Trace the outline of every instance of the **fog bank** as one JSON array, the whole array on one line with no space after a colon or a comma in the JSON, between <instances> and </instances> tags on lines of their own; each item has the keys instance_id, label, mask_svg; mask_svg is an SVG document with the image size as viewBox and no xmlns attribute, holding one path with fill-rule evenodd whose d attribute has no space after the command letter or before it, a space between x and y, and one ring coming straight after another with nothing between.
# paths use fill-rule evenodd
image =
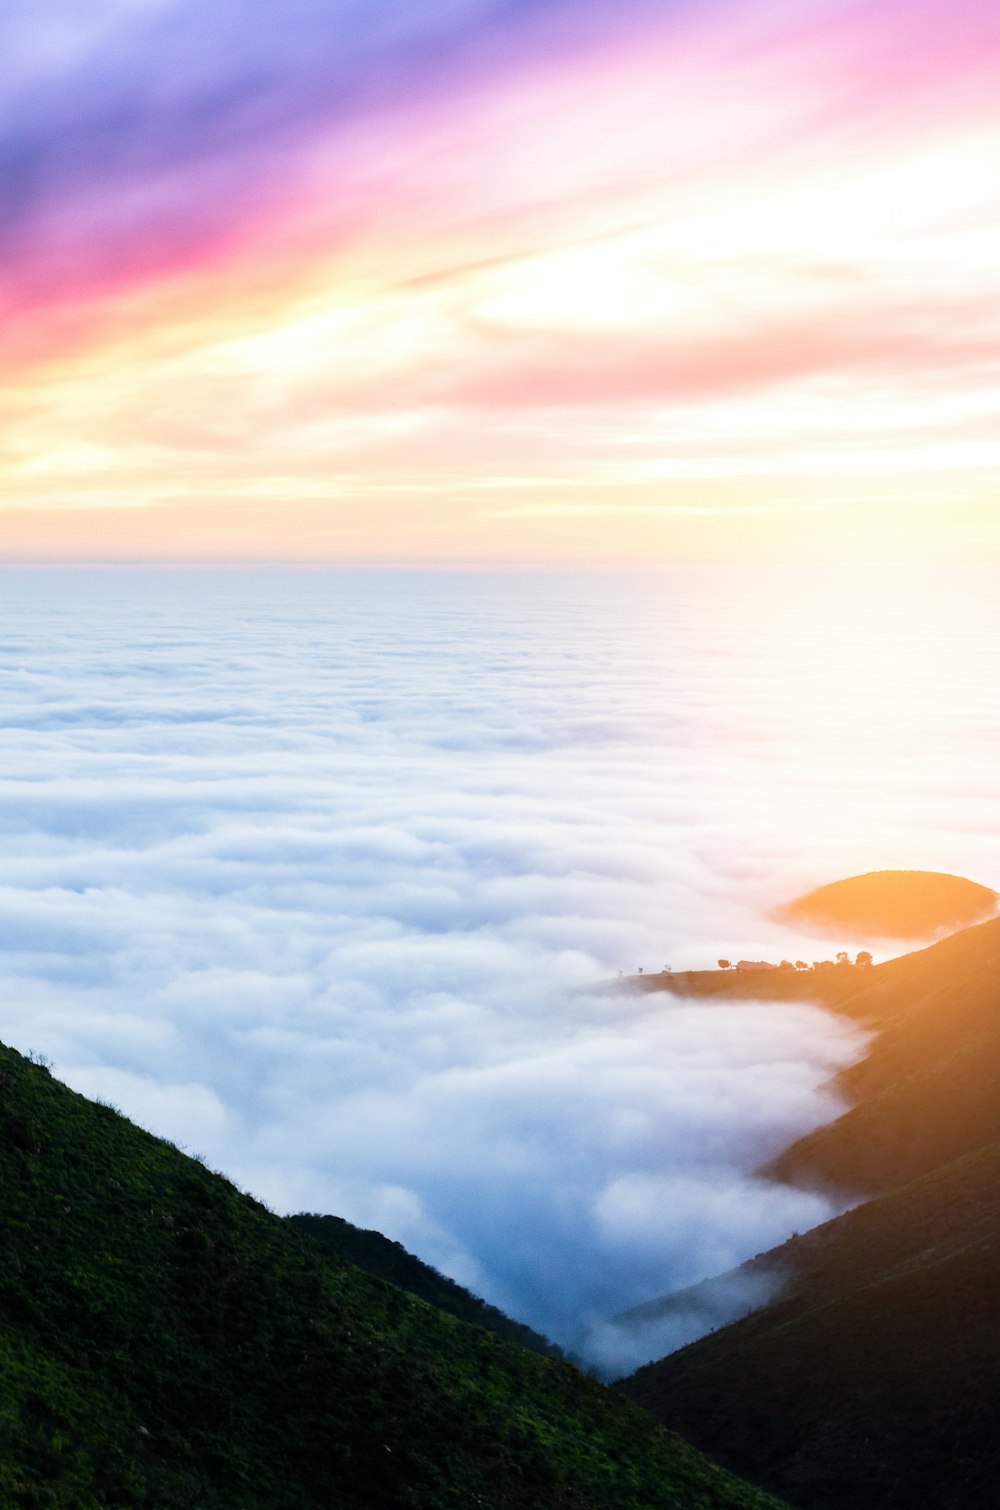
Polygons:
<instances>
[{"instance_id":1,"label":"fog bank","mask_svg":"<svg viewBox=\"0 0 1000 1510\"><path fill-rule=\"evenodd\" d=\"M6 1041L49 1054L60 1077L197 1152L280 1210L331 1211L380 1230L567 1346L622 1309L721 1272L831 1213L820 1197L756 1182L757 1163L836 1110L822 1085L861 1050L855 1030L815 1008L587 994L588 985L616 971L818 951L764 917L768 907L810 884L892 862L961 871L989 883L986 839L997 801L985 732L993 715L980 662L1000 640L983 634L989 603L955 602L917 681L907 675L910 622L881 620L894 671L866 646L863 596L816 695L818 657L840 619L835 592L787 578L785 596L731 576L680 574L644 579L208 572L3 572L0 822L0 1032Z\"/></svg>"}]
</instances>

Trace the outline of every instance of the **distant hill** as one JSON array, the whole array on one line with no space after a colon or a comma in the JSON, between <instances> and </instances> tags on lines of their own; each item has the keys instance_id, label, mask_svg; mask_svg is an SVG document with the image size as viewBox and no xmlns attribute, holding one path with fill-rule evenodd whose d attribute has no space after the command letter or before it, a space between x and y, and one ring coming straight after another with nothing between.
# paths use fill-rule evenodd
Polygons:
<instances>
[{"instance_id":1,"label":"distant hill","mask_svg":"<svg viewBox=\"0 0 1000 1510\"><path fill-rule=\"evenodd\" d=\"M641 1370L618 1388L731 1467L808 1510L984 1510L995 1505L1000 1472L1000 1142L781 1246L743 1269L785 1274L785 1286L779 1298L761 1310Z\"/></svg>"},{"instance_id":2,"label":"distant hill","mask_svg":"<svg viewBox=\"0 0 1000 1510\"><path fill-rule=\"evenodd\" d=\"M483 1327L496 1335L546 1356L563 1357L562 1349L526 1325L517 1322L407 1251L402 1245L373 1230L360 1228L337 1216L301 1213L286 1219L298 1228L323 1244L331 1251L362 1269L396 1285L431 1305L466 1322Z\"/></svg>"},{"instance_id":3,"label":"distant hill","mask_svg":"<svg viewBox=\"0 0 1000 1510\"><path fill-rule=\"evenodd\" d=\"M466 1510L470 1507L635 1510L763 1510L774 1503L722 1471L628 1402L574 1370L453 1318L345 1262L171 1145L145 1134L110 1108L76 1095L10 1049L0 1049L0 1505L34 1510L355 1510L359 1507Z\"/></svg>"},{"instance_id":4,"label":"distant hill","mask_svg":"<svg viewBox=\"0 0 1000 1510\"><path fill-rule=\"evenodd\" d=\"M934 872L886 870L868 873L822 886L775 910L774 918L797 926L806 925L847 941L888 939L927 940L986 919L997 911L998 895L991 889L955 875Z\"/></svg>"},{"instance_id":5,"label":"distant hill","mask_svg":"<svg viewBox=\"0 0 1000 1510\"><path fill-rule=\"evenodd\" d=\"M697 1304L765 1275L781 1281L777 1296L760 1310L642 1369L618 1387L723 1461L806 1510L984 1510L995 1503L1000 1457L1000 918L956 934L931 947L863 972L865 984L840 1004L876 1030L867 1055L837 1080L857 1105L794 1145L766 1171L778 1177L880 1194L840 1218L762 1255L736 1272L643 1308L650 1319Z\"/></svg>"}]
</instances>

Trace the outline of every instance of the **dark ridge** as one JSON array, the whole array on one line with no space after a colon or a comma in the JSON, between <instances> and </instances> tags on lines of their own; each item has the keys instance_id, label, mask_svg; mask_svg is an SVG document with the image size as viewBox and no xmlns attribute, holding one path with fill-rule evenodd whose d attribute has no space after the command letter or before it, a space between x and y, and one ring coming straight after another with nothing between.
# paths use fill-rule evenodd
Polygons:
<instances>
[{"instance_id":1,"label":"dark ridge","mask_svg":"<svg viewBox=\"0 0 1000 1510\"><path fill-rule=\"evenodd\" d=\"M785 1281L777 1299L761 1310L639 1371L617 1387L730 1467L808 1510L986 1510L996 1504L1000 1450L1000 1141L883 1197L878 1198L762 1256L731 1276L769 1269Z\"/></svg>"},{"instance_id":2,"label":"dark ridge","mask_svg":"<svg viewBox=\"0 0 1000 1510\"><path fill-rule=\"evenodd\" d=\"M362 1229L337 1216L300 1213L286 1219L333 1252L369 1273L392 1283L429 1304L465 1322L483 1327L498 1336L546 1356L563 1358L562 1349L526 1325L519 1323L406 1250L402 1245L371 1229Z\"/></svg>"},{"instance_id":3,"label":"dark ridge","mask_svg":"<svg viewBox=\"0 0 1000 1510\"><path fill-rule=\"evenodd\" d=\"M336 1257L199 1163L132 1125L111 1108L85 1100L10 1049L0 1048L0 1504L24 1510L351 1510L361 1507L466 1510L471 1506L557 1510L763 1510L774 1502L724 1472L628 1402L575 1370L450 1317Z\"/></svg>"},{"instance_id":4,"label":"dark ridge","mask_svg":"<svg viewBox=\"0 0 1000 1510\"><path fill-rule=\"evenodd\" d=\"M814 1002L849 1015L866 1015L854 1005L871 984L871 970L849 963L818 971L776 968L772 970L750 973L719 969L645 973L621 977L601 984L597 989L605 994L665 992L679 997L709 1000Z\"/></svg>"}]
</instances>

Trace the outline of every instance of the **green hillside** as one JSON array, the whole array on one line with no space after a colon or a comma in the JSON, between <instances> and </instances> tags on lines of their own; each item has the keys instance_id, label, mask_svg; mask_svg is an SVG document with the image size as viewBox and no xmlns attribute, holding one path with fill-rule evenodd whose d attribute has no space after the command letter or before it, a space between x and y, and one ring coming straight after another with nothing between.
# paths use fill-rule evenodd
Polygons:
<instances>
[{"instance_id":1,"label":"green hillside","mask_svg":"<svg viewBox=\"0 0 1000 1510\"><path fill-rule=\"evenodd\" d=\"M744 1269L766 1268L786 1276L785 1288L773 1304L639 1371L618 1387L724 1462L806 1510L940 1510L985 1510L996 1503L1000 1451L1000 1142L783 1245Z\"/></svg>"},{"instance_id":2,"label":"green hillside","mask_svg":"<svg viewBox=\"0 0 1000 1510\"><path fill-rule=\"evenodd\" d=\"M562 1350L528 1326L517 1322L407 1251L402 1245L371 1229L362 1229L337 1216L300 1213L287 1219L340 1257L375 1275L396 1285L426 1302L466 1322L484 1327L498 1336L549 1357L563 1357Z\"/></svg>"},{"instance_id":3,"label":"green hillside","mask_svg":"<svg viewBox=\"0 0 1000 1510\"><path fill-rule=\"evenodd\" d=\"M585 1507L761 1510L771 1502L718 1469L639 1410L574 1370L462 1323L340 1260L196 1162L59 1084L43 1069L0 1047L0 1237L0 1505L68 1510L350 1510L354 1507Z\"/></svg>"}]
</instances>

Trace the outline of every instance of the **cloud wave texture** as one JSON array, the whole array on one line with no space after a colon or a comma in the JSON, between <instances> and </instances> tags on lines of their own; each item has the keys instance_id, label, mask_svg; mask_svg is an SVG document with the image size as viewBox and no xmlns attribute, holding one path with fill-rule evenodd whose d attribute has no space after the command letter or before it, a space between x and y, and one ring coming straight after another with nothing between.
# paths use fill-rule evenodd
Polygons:
<instances>
[{"instance_id":1,"label":"cloud wave texture","mask_svg":"<svg viewBox=\"0 0 1000 1510\"><path fill-rule=\"evenodd\" d=\"M892 861L960 866L986 882L986 847L970 814L996 805L982 745L967 736L991 717L974 688L995 684L974 659L956 680L954 655L934 673L935 718L907 679L907 619L887 616L885 583L856 601L855 624L880 614L897 681L860 642L815 678L843 581L750 585L736 572L637 578L43 571L4 574L0 812L0 1033L16 1045L50 1054L61 1077L203 1155L281 1210L330 1210L385 1231L494 1301L572 1346L592 1322L736 1263L831 1211L819 1196L762 1185L750 1175L758 1161L837 1109L822 1083L860 1047L853 1030L810 1007L699 1004L594 994L592 983L620 968L713 964L718 953L828 952L763 920L765 907L807 884ZM941 604L941 644L989 658L1000 637L982 634L994 599ZM959 762L964 792L934 784L947 762Z\"/></svg>"}]
</instances>

